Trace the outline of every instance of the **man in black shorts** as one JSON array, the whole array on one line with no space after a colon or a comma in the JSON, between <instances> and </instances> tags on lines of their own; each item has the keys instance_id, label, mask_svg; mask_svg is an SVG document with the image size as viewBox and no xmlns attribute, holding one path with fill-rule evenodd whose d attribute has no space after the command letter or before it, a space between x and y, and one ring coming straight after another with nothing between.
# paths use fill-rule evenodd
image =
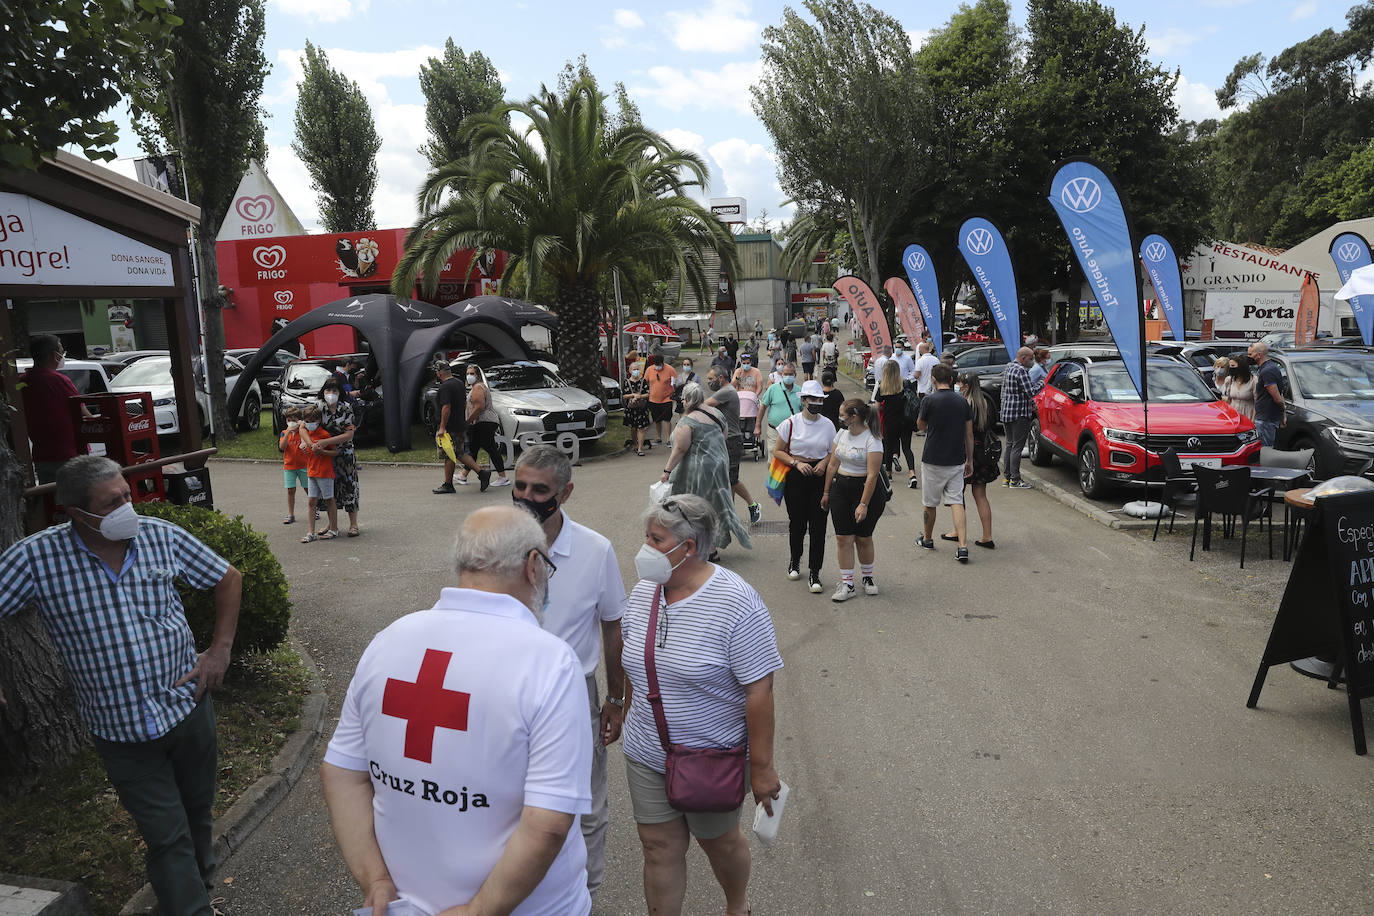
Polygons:
<instances>
[{"instance_id":1,"label":"man in black shorts","mask_svg":"<svg viewBox=\"0 0 1374 916\"><path fill-rule=\"evenodd\" d=\"M761 522L761 507L752 497L747 488L740 480L739 472L743 451L743 441L740 417L740 403L737 390L728 383L729 375L723 368L713 365L707 375L707 387L712 393L706 403L720 410L726 421L726 442L729 459L729 479L732 486L732 492L745 500L748 507L751 525Z\"/></svg>"},{"instance_id":2,"label":"man in black shorts","mask_svg":"<svg viewBox=\"0 0 1374 916\"><path fill-rule=\"evenodd\" d=\"M446 431L451 438L451 446L458 459L470 471L477 471L481 491L486 491L490 481L490 471L481 469L472 456L468 454L464 444L466 433L466 387L464 381L453 376L451 368L447 362L437 362L434 369L439 380L437 399L440 414L436 434L437 445ZM447 451L440 447L440 453L444 460L444 482L431 491L436 494L451 494L455 492L453 478L456 465Z\"/></svg>"}]
</instances>

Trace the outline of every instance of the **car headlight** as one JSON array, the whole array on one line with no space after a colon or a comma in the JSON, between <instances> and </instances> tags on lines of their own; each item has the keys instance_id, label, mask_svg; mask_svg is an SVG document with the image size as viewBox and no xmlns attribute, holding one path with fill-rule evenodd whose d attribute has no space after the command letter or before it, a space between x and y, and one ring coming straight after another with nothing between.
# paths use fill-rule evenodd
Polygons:
<instances>
[{"instance_id":1,"label":"car headlight","mask_svg":"<svg viewBox=\"0 0 1374 916\"><path fill-rule=\"evenodd\" d=\"M156 399L152 402L154 407L162 407L171 405L175 402L173 398L159 398L161 399Z\"/></svg>"},{"instance_id":2,"label":"car headlight","mask_svg":"<svg viewBox=\"0 0 1374 916\"><path fill-rule=\"evenodd\" d=\"M1329 431L1332 437L1341 445L1370 447L1374 445L1374 431L1339 427L1330 427Z\"/></svg>"},{"instance_id":3,"label":"car headlight","mask_svg":"<svg viewBox=\"0 0 1374 916\"><path fill-rule=\"evenodd\" d=\"M512 408L511 413L518 416L537 417L542 417L546 412L542 410L530 408Z\"/></svg>"},{"instance_id":4,"label":"car headlight","mask_svg":"<svg viewBox=\"0 0 1374 916\"><path fill-rule=\"evenodd\" d=\"M1257 440L1259 437L1258 431L1254 429L1247 430L1243 430L1238 433L1238 440L1242 443L1249 443Z\"/></svg>"},{"instance_id":5,"label":"car headlight","mask_svg":"<svg viewBox=\"0 0 1374 916\"><path fill-rule=\"evenodd\" d=\"M1142 432L1138 432L1111 428L1103 428L1104 435L1107 439L1122 442L1141 443L1145 443L1145 436Z\"/></svg>"}]
</instances>

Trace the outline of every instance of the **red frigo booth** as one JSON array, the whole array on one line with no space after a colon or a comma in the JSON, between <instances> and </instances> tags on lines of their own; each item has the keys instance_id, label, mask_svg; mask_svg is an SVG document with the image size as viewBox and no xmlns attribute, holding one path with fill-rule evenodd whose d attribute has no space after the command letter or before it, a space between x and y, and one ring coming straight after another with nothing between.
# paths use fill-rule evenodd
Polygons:
<instances>
[{"instance_id":1,"label":"red frigo booth","mask_svg":"<svg viewBox=\"0 0 1374 916\"><path fill-rule=\"evenodd\" d=\"M224 286L229 305L222 313L227 348L257 348L276 332L312 309L349 296L390 292L392 273L403 254L407 229L387 229L329 234L276 236L222 240L216 243L220 282ZM412 297L441 307L479 295L493 293L505 267L506 253L496 253L477 263L470 272L471 250L457 250L440 275L435 295L424 296L417 285ZM361 344L354 327L333 325L307 334L301 342L310 354L358 353Z\"/></svg>"}]
</instances>

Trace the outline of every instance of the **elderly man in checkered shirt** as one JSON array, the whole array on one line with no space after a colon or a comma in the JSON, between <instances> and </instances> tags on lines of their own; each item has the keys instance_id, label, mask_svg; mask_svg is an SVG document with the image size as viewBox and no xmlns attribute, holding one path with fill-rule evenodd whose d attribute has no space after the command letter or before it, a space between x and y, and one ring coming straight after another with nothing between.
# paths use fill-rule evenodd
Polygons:
<instances>
[{"instance_id":1,"label":"elderly man in checkered shirt","mask_svg":"<svg viewBox=\"0 0 1374 916\"><path fill-rule=\"evenodd\" d=\"M1032 418L1036 410L1034 398L1044 382L1032 382L1028 371L1034 360L1034 351L1028 347L1021 347L1004 371L1001 393L1000 417L1005 430L1004 475L1004 486L1014 489L1029 489L1030 485L1021 480L1020 468L1021 456L1027 441Z\"/></svg>"},{"instance_id":2,"label":"elderly man in checkered shirt","mask_svg":"<svg viewBox=\"0 0 1374 916\"><path fill-rule=\"evenodd\" d=\"M131 491L117 464L102 456L78 456L57 470L57 498L73 519L22 540L0 555L0 618L34 604L64 663L77 698L78 710L122 803L134 818L147 845L147 870L163 912L177 916L210 916L213 912L207 892L215 864L212 842L212 806L215 794L217 746L214 713L208 692L221 685L229 660L238 616L242 579L238 571L202 542L170 522L137 516L131 503ZM175 583L178 578L215 593L215 627L210 647L198 655Z\"/></svg>"}]
</instances>

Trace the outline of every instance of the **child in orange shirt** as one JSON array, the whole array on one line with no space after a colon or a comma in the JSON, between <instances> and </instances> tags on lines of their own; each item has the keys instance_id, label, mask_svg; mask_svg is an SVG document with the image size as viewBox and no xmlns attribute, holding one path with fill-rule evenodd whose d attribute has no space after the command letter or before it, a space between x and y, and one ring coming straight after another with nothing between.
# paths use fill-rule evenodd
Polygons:
<instances>
[{"instance_id":1,"label":"child in orange shirt","mask_svg":"<svg viewBox=\"0 0 1374 916\"><path fill-rule=\"evenodd\" d=\"M309 499L308 514L309 532L301 539L301 543L310 543L316 540L337 538L337 510L334 494L334 478L333 457L338 451L337 447L316 446L314 442L330 438L331 434L320 426L320 409L313 405L306 408L303 413L304 421L301 442L306 459L308 480L307 491ZM329 528L317 536L315 532L315 513L320 502L324 503L328 517Z\"/></svg>"},{"instance_id":2,"label":"child in orange shirt","mask_svg":"<svg viewBox=\"0 0 1374 916\"><path fill-rule=\"evenodd\" d=\"M284 519L284 524L291 524L295 522L294 508L297 486L308 492L308 480L306 456L301 446L299 425L300 411L298 407L287 407L284 413L286 425L279 439L279 449L284 455L283 468L288 510L288 514Z\"/></svg>"}]
</instances>

